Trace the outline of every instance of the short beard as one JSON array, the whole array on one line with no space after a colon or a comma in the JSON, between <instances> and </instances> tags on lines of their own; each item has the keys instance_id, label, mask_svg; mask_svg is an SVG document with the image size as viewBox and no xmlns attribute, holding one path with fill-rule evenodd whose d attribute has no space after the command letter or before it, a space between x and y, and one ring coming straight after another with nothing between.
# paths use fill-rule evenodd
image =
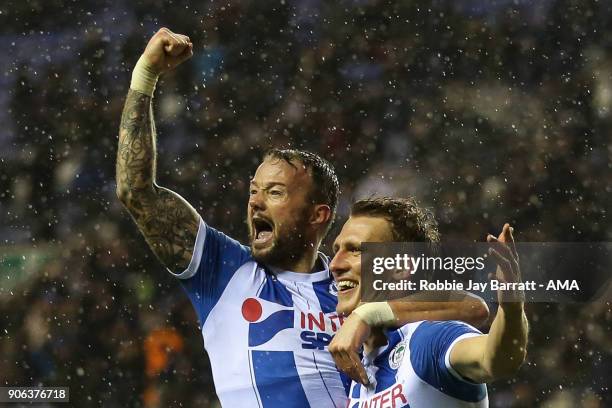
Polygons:
<instances>
[{"instance_id":1,"label":"short beard","mask_svg":"<svg viewBox=\"0 0 612 408\"><path fill-rule=\"evenodd\" d=\"M297 261L301 259L309 245L304 234L307 222L305 220L306 210L303 215L297 223L289 227L289 231L281 231L280 238L274 237L271 248L267 248L262 251L256 251L252 245L254 238L252 229L249 224L249 234L252 256L259 263L267 266L279 268L286 270Z\"/></svg>"}]
</instances>

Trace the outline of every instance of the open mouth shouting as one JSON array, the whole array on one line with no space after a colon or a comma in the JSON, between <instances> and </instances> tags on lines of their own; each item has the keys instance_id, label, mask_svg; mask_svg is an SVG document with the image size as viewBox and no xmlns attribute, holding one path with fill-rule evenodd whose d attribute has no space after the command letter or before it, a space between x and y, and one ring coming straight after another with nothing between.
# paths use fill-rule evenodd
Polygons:
<instances>
[{"instance_id":1,"label":"open mouth shouting","mask_svg":"<svg viewBox=\"0 0 612 408\"><path fill-rule=\"evenodd\" d=\"M252 218L253 236L253 246L257 248L262 248L267 246L272 243L274 237L274 233L273 222L263 217L258 216Z\"/></svg>"}]
</instances>

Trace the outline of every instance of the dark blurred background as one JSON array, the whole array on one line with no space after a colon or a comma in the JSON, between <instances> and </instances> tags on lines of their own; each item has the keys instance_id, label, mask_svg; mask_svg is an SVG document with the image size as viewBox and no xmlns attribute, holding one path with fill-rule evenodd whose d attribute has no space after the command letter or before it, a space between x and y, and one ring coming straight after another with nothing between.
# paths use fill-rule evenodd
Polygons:
<instances>
[{"instance_id":1,"label":"dark blurred background","mask_svg":"<svg viewBox=\"0 0 612 408\"><path fill-rule=\"evenodd\" d=\"M0 385L70 386L72 406L216 407L213 385L195 314L181 289L156 260L115 196L114 173L118 126L131 71L151 35L163 25L192 37L195 57L161 80L154 100L158 134L158 181L186 197L209 223L244 242L248 181L267 147L301 147L321 154L335 164L343 190L335 235L353 199L373 194L413 195L436 212L444 239L481 240L509 220L519 241L611 241L612 145L612 3L594 0L486 1L482 0L388 1L362 0L194 1L4 0L0 10ZM612 315L610 302L581 305L536 304L527 306L532 328L528 361L515 379L490 384L491 407L611 407L610 375L612 364Z\"/></svg>"}]
</instances>

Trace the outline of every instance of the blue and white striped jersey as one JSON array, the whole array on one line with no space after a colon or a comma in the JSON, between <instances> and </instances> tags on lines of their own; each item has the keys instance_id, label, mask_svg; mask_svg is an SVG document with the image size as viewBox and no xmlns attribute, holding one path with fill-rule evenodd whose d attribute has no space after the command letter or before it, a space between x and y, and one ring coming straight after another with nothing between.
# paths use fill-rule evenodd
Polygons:
<instances>
[{"instance_id":1,"label":"blue and white striped jersey","mask_svg":"<svg viewBox=\"0 0 612 408\"><path fill-rule=\"evenodd\" d=\"M201 323L204 346L209 355L217 394L223 407L297 408L310 407L323 408L327 407L346 408L349 382L337 370L327 347L342 321L336 312L337 291L328 269L325 257L321 256L326 268L318 272L307 274L267 269L253 260L249 249L201 221L191 262L184 272L177 274L195 309Z\"/></svg>"},{"instance_id":2,"label":"blue and white striped jersey","mask_svg":"<svg viewBox=\"0 0 612 408\"><path fill-rule=\"evenodd\" d=\"M405 325L399 329L386 332L388 344L363 357L363 362L372 385L367 387L355 382L351 383L349 408L430 408L435 407L454 408L476 408L488 407L487 385L471 383L462 378L452 367L449 360L450 351L456 342L467 337L482 335L478 330L464 323L456 321L438 322L422 321Z\"/></svg>"}]
</instances>

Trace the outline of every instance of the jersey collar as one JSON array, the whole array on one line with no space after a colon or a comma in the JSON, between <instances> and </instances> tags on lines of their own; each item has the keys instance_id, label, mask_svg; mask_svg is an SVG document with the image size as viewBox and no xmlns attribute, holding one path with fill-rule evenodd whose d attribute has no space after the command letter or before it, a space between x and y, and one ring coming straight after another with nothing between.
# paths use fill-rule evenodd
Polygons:
<instances>
[{"instance_id":1,"label":"jersey collar","mask_svg":"<svg viewBox=\"0 0 612 408\"><path fill-rule=\"evenodd\" d=\"M329 279L331 275L330 274L328 264L328 259L323 253L319 252L318 254L318 258L324 269L316 272L306 273L302 273L287 271L277 268L269 266L266 266L266 269L270 271L273 275L280 279L297 282L317 282Z\"/></svg>"}]
</instances>

